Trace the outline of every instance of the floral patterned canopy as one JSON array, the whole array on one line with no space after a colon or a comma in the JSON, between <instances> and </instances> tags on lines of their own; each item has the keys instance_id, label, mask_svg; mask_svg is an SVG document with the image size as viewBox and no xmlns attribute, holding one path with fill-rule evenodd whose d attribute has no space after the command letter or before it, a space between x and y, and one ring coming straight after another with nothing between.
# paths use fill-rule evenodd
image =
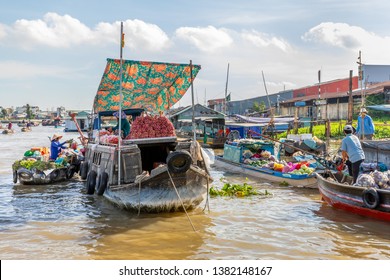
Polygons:
<instances>
[{"instance_id":1,"label":"floral patterned canopy","mask_svg":"<svg viewBox=\"0 0 390 280\"><path fill-rule=\"evenodd\" d=\"M155 112L167 110L182 98L191 84L191 68L190 64L182 64L140 61L122 60L122 110L140 108ZM112 111L119 110L120 94L120 59L107 59L107 64L96 95L94 101L93 108L95 112ZM192 65L192 77L194 80L201 67L200 65Z\"/></svg>"}]
</instances>

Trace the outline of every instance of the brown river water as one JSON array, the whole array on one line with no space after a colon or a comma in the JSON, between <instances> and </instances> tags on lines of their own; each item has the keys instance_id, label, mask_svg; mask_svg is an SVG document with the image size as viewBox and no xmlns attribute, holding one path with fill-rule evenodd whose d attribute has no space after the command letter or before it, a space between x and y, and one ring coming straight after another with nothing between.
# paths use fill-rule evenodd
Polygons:
<instances>
[{"instance_id":1,"label":"brown river water","mask_svg":"<svg viewBox=\"0 0 390 280\"><path fill-rule=\"evenodd\" d=\"M189 212L189 217L196 231L192 227L185 213L147 214L139 215L116 208L102 197L86 195L82 181L76 180L59 184L42 186L25 186L13 183L11 165L33 146L49 146L48 136L61 132L65 140L78 137L77 133L62 133L62 128L35 126L32 132L23 133L16 125L14 135L0 135L0 259L5 260L45 259L56 260L79 260L83 259L118 260L252 260L260 259L275 260L335 260L339 259L358 260L390 260L390 224L333 209L322 202L318 190L300 188L282 187L251 178L247 178L248 183L261 190L267 190L274 195L267 198L258 196L243 198L209 198L208 208L204 210L206 201L199 208ZM212 168L211 172L214 179L212 185L222 187L220 179L225 178L231 182L245 182L245 178L238 174Z\"/></svg>"}]
</instances>

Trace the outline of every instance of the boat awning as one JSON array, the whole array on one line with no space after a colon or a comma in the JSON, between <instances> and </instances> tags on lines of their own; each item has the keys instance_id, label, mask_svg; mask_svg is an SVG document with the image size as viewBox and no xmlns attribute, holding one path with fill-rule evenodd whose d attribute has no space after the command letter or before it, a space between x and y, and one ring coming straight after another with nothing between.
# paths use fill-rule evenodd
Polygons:
<instances>
[{"instance_id":1,"label":"boat awning","mask_svg":"<svg viewBox=\"0 0 390 280\"><path fill-rule=\"evenodd\" d=\"M385 111L390 112L390 104L385 104L383 105L374 105L368 106L366 107L374 110Z\"/></svg>"},{"instance_id":2,"label":"boat awning","mask_svg":"<svg viewBox=\"0 0 390 280\"><path fill-rule=\"evenodd\" d=\"M140 61L126 60L122 60L122 109L143 109L155 112L164 111L170 108L181 99L188 89L201 68L200 65L192 65L192 81L191 78L191 64L183 64ZM113 111L119 110L120 106L120 59L107 59L107 64L95 97L93 106L94 112Z\"/></svg>"}]
</instances>

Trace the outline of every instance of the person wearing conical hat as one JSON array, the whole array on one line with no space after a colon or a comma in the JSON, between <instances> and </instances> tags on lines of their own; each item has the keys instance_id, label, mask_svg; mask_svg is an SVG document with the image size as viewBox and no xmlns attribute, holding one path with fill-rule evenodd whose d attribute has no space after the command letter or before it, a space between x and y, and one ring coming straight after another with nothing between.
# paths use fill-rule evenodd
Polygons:
<instances>
[{"instance_id":1,"label":"person wearing conical hat","mask_svg":"<svg viewBox=\"0 0 390 280\"><path fill-rule=\"evenodd\" d=\"M58 156L62 149L66 149L67 147L64 145L68 142L66 141L62 143L61 144L59 140L62 138L62 135L56 134L54 134L51 139L50 156L50 160L56 160Z\"/></svg>"},{"instance_id":2,"label":"person wearing conical hat","mask_svg":"<svg viewBox=\"0 0 390 280\"><path fill-rule=\"evenodd\" d=\"M366 109L367 108L362 107L360 111L360 115L358 116L356 133L360 139L372 140L375 130L375 126L374 126L372 118L366 113L368 113Z\"/></svg>"}]
</instances>

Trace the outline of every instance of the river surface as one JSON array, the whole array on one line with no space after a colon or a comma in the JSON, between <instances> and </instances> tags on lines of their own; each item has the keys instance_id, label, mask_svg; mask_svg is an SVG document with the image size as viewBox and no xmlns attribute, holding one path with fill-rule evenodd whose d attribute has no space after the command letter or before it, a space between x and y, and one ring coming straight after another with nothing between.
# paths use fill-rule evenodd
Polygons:
<instances>
[{"instance_id":1,"label":"river surface","mask_svg":"<svg viewBox=\"0 0 390 280\"><path fill-rule=\"evenodd\" d=\"M390 224L333 209L322 202L318 190L286 187L270 184L251 178L247 178L248 183L261 190L267 190L273 194L271 197L256 196L244 198L210 198L206 207L206 200L198 209L188 212L189 219L185 213L143 214L131 213L117 208L102 197L86 195L82 181L76 180L59 184L42 186L25 186L13 183L11 165L33 146L49 146L48 136L58 133L64 134L64 140L77 138L77 133L62 133L62 128L35 126L32 132L21 132L19 127L15 126L15 135L0 135L0 259L5 260L43 259L62 260L100 259L105 260L150 260L154 259L177 260L252 260L257 259L280 260L335 260L339 259L358 260L390 260ZM231 182L243 183L246 179L240 175L212 168L211 172L214 179L213 186L222 187L221 177ZM191 222L196 230L192 229Z\"/></svg>"}]
</instances>

